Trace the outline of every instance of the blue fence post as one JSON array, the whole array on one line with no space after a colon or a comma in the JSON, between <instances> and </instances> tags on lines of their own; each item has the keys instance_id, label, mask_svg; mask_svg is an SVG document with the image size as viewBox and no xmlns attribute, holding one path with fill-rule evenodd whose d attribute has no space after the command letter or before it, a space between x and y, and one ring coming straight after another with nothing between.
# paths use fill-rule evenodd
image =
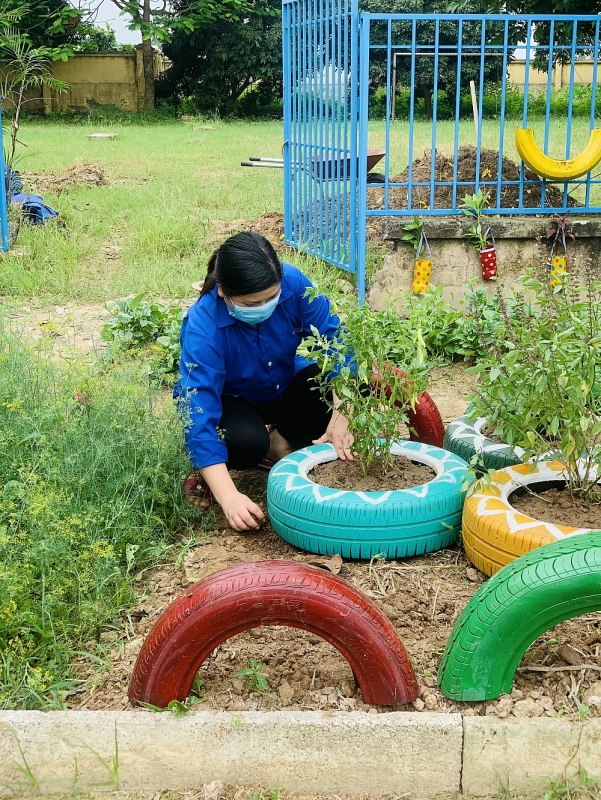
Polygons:
<instances>
[{"instance_id":1,"label":"blue fence post","mask_svg":"<svg viewBox=\"0 0 601 800\"><path fill-rule=\"evenodd\" d=\"M369 94L369 71L370 13L362 13L360 24L360 79L359 126L359 145L358 158L356 162L359 175L358 186L358 206L359 212L357 228L358 245L357 256L357 287L359 304L364 305L366 282L366 262L367 250L366 245L367 229L366 225L367 187L368 116L369 112L368 100Z\"/></svg>"},{"instance_id":2,"label":"blue fence post","mask_svg":"<svg viewBox=\"0 0 601 800\"><path fill-rule=\"evenodd\" d=\"M7 251L10 247L8 221L6 168L4 156L2 117L2 98L0 98L0 174L2 181L2 185L0 188L0 223L1 251Z\"/></svg>"},{"instance_id":3,"label":"blue fence post","mask_svg":"<svg viewBox=\"0 0 601 800\"><path fill-rule=\"evenodd\" d=\"M293 102L291 84L292 86L292 75L290 69L284 69L283 78L284 122L284 141L283 148L284 170L283 190L284 222L284 239L286 243L292 244L292 182L291 146L290 144L292 124L292 115ZM292 65L291 48L291 23L290 19L291 5L284 0L282 9L283 61L284 65Z\"/></svg>"}]
</instances>

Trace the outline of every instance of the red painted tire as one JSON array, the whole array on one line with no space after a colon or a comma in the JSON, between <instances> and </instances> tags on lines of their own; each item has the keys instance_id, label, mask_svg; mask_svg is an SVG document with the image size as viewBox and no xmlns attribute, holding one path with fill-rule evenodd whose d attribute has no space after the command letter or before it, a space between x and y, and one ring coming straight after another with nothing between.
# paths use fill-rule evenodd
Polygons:
<instances>
[{"instance_id":1,"label":"red painted tire","mask_svg":"<svg viewBox=\"0 0 601 800\"><path fill-rule=\"evenodd\" d=\"M442 448L445 434L445 427L440 413L435 403L427 392L423 392L418 398L414 409L400 401L395 402L396 407L404 409L407 415L409 431L411 440ZM381 385L377 370L373 368L373 383L378 389ZM392 366L391 370L404 378L405 373ZM385 390L386 397L390 397L390 389L386 385Z\"/></svg>"},{"instance_id":2,"label":"red painted tire","mask_svg":"<svg viewBox=\"0 0 601 800\"><path fill-rule=\"evenodd\" d=\"M441 415L435 403L426 391L419 396L413 411L409 406L406 410L410 432L410 439L416 441L438 447L443 448L445 428Z\"/></svg>"},{"instance_id":3,"label":"red painted tire","mask_svg":"<svg viewBox=\"0 0 601 800\"><path fill-rule=\"evenodd\" d=\"M394 628L382 612L361 593L345 581L319 568L287 561L261 561L241 564L219 571L191 587L165 610L146 638L135 665L128 692L132 705L142 701L163 708L174 699L184 701L189 694L198 669L218 645L236 634L259 626L278 625L300 628L315 634L332 644L350 664L366 703L385 705L405 704L416 699L419 689L416 677L406 652Z\"/></svg>"}]
</instances>

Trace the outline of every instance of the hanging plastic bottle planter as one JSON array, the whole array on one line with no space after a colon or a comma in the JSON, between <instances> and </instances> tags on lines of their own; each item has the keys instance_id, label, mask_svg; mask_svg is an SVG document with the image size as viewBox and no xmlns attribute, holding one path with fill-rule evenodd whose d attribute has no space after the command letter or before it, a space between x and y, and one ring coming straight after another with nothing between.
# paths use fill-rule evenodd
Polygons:
<instances>
[{"instance_id":1,"label":"hanging plastic bottle planter","mask_svg":"<svg viewBox=\"0 0 601 800\"><path fill-rule=\"evenodd\" d=\"M485 236L492 238L492 243L487 245L483 249L479 249L479 257L483 280L489 280L496 279L498 275L497 260L497 252L493 234L489 227Z\"/></svg>"},{"instance_id":2,"label":"hanging plastic bottle planter","mask_svg":"<svg viewBox=\"0 0 601 800\"><path fill-rule=\"evenodd\" d=\"M496 243L490 227L483 228L484 212L490 193L479 190L474 194L465 196L460 206L466 215L475 218L475 223L467 232L467 236L479 255L483 280L496 279L498 275Z\"/></svg>"},{"instance_id":3,"label":"hanging plastic bottle planter","mask_svg":"<svg viewBox=\"0 0 601 800\"><path fill-rule=\"evenodd\" d=\"M547 240L552 239L550 258L550 271L549 276L550 286L552 290L562 287L565 281L567 274L567 250L566 237L575 241L575 235L566 229L566 222L567 214L560 216L554 216L551 221L552 226L547 232ZM558 252L560 245L563 249L563 253Z\"/></svg>"},{"instance_id":4,"label":"hanging plastic bottle planter","mask_svg":"<svg viewBox=\"0 0 601 800\"><path fill-rule=\"evenodd\" d=\"M411 244L415 251L415 262L413 275L412 290L415 295L428 291L431 276L432 266L432 256L429 244L423 229L423 222L419 217L414 217L413 221L406 223L403 227L405 233L401 240ZM425 247L428 257L423 257L422 252Z\"/></svg>"},{"instance_id":5,"label":"hanging plastic bottle planter","mask_svg":"<svg viewBox=\"0 0 601 800\"><path fill-rule=\"evenodd\" d=\"M422 230L416 253L416 257L413 276L412 289L414 294L424 293L428 290L432 271L432 256L429 244L425 235ZM425 247L428 257L424 258L421 254Z\"/></svg>"}]
</instances>

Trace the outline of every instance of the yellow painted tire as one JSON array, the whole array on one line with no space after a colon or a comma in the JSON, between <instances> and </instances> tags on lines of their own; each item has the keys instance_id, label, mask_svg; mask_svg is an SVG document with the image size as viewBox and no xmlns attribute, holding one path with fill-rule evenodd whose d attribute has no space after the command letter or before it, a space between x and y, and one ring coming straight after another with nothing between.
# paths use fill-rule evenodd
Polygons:
<instances>
[{"instance_id":1,"label":"yellow painted tire","mask_svg":"<svg viewBox=\"0 0 601 800\"><path fill-rule=\"evenodd\" d=\"M560 463L547 461L536 464L519 464L495 471L490 480L480 479L468 491L462 517L462 529L463 541L467 557L479 570L490 576L515 559L543 545L577 534L588 533L590 529L570 527L537 520L523 514L510 504L509 499L512 492L523 486L537 485L538 491L563 482L563 468Z\"/></svg>"},{"instance_id":2,"label":"yellow painted tire","mask_svg":"<svg viewBox=\"0 0 601 800\"><path fill-rule=\"evenodd\" d=\"M546 179L564 181L583 176L591 171L601 160L601 129L593 129L586 147L574 158L566 160L560 160L554 159L544 154L536 143L533 129L518 128L515 132L515 142L519 155L526 166L538 175Z\"/></svg>"}]
</instances>

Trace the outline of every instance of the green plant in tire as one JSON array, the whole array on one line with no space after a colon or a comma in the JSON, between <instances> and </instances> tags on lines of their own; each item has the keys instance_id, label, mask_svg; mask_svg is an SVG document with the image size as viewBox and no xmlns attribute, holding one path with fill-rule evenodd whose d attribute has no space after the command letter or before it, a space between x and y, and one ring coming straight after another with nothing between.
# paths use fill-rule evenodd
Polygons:
<instances>
[{"instance_id":1,"label":"green plant in tire","mask_svg":"<svg viewBox=\"0 0 601 800\"><path fill-rule=\"evenodd\" d=\"M354 437L353 452L359 460L363 474L367 473L371 463L378 457L382 473L391 466L394 457L390 454L390 444L400 436L400 423L406 423L408 419L403 407L414 406L418 396L425 390L428 370L425 347L420 329L413 330L391 309L378 312L369 307L349 304L338 310L345 322L335 342L329 342L313 328L313 335L302 342L299 352L319 364L321 389L325 391L331 386L339 401L338 410L349 419L349 429Z\"/></svg>"},{"instance_id":2,"label":"green plant in tire","mask_svg":"<svg viewBox=\"0 0 601 800\"><path fill-rule=\"evenodd\" d=\"M517 293L514 317L507 315L501 298L501 313L504 321L498 342L491 341L487 354L471 370L479 375L479 387L470 397L474 417L486 417L490 430L510 446L519 446L525 450L524 460L545 458L559 461L564 467L569 491L592 500L601 500L601 494L597 483L601 460L601 399L594 386L601 367L601 283L590 279L585 287L572 287L566 278L565 294L552 292L546 284L528 274L521 279L527 298ZM537 312L532 312L531 300L536 302Z\"/></svg>"},{"instance_id":3,"label":"green plant in tire","mask_svg":"<svg viewBox=\"0 0 601 800\"><path fill-rule=\"evenodd\" d=\"M238 670L237 675L239 679L246 679L248 691L263 692L270 688L266 674L266 664L255 661L250 659L248 668Z\"/></svg>"}]
</instances>

